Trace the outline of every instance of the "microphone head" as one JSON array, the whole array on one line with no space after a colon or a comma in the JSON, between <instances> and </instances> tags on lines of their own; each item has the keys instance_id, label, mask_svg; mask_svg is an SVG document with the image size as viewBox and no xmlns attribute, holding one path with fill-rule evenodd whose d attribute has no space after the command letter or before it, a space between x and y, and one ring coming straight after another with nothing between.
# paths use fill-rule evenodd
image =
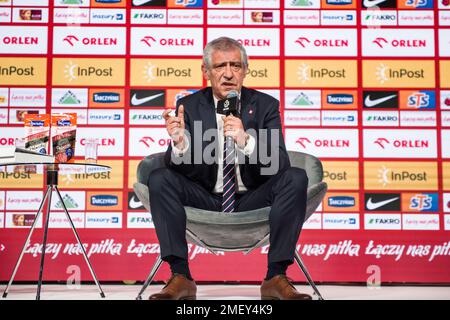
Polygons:
<instances>
[{"instance_id":1,"label":"microphone head","mask_svg":"<svg viewBox=\"0 0 450 320\"><path fill-rule=\"evenodd\" d=\"M238 97L239 94L238 93L236 90L230 90L232 91L228 91L230 92L228 93L226 98L229 99L229 98Z\"/></svg>"}]
</instances>

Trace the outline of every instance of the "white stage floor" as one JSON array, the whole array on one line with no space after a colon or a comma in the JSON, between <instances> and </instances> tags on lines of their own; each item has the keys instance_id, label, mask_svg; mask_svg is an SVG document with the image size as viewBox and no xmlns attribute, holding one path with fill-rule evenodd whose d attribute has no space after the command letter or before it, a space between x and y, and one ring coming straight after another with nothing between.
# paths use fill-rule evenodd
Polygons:
<instances>
[{"instance_id":1,"label":"white stage floor","mask_svg":"<svg viewBox=\"0 0 450 320\"><path fill-rule=\"evenodd\" d=\"M376 288L369 288L365 286L333 285L319 285L318 288L325 300L446 300L450 300L450 286L384 286ZM201 284L197 286L198 291L197 295L197 299L206 300L259 300L259 285L213 285ZM41 295L41 300L96 300L101 299L96 286L89 284L82 284L80 288L68 287L65 285L43 285ZM141 285L112 285L104 284L102 287L106 295L106 300L134 300L141 288ZM31 300L35 299L37 285L15 285L13 284L6 299L11 300ZM158 291L163 287L162 283L149 286L142 299L147 299L149 295ZM310 294L314 293L309 286L304 285L296 285L297 290ZM0 295L5 290L6 284L0 285Z\"/></svg>"}]
</instances>

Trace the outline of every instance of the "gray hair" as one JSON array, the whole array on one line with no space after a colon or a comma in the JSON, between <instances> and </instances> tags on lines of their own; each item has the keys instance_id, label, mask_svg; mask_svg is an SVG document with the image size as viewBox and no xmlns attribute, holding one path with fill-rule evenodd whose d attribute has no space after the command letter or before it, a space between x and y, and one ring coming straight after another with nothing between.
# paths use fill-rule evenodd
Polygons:
<instances>
[{"instance_id":1,"label":"gray hair","mask_svg":"<svg viewBox=\"0 0 450 320\"><path fill-rule=\"evenodd\" d=\"M245 48L239 42L234 39L227 37L220 37L209 42L205 47L203 53L203 63L207 69L211 69L212 65L211 60L212 52L216 50L221 51L229 51L235 49L239 49L241 54L241 60L246 69L248 66L248 57Z\"/></svg>"}]
</instances>

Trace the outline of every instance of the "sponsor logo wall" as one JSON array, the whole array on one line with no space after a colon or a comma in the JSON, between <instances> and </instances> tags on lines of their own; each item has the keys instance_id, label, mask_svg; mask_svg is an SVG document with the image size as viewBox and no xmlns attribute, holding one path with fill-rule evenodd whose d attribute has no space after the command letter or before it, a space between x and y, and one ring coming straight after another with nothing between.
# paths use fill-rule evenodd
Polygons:
<instances>
[{"instance_id":1,"label":"sponsor logo wall","mask_svg":"<svg viewBox=\"0 0 450 320\"><path fill-rule=\"evenodd\" d=\"M84 139L94 136L99 138L99 163L112 166L113 171L106 173L68 175L60 178L62 196L76 227L81 229L83 242L93 244L92 253L100 255L100 269L116 265L114 272L105 272L104 280L142 279L148 271L141 259L147 255L154 255L159 251L151 213L147 212L132 189L139 160L147 155L165 151L170 142L161 114L165 108L173 108L179 99L207 85L201 74L202 49L207 42L219 36L230 36L241 42L251 58L245 85L265 92L280 100L280 113L288 150L310 153L322 159L329 191L322 204L304 226L299 245L311 270L323 268L317 281L366 281L367 274L356 268L376 263L393 270L383 274L383 281L402 282L449 282L450 180L450 8L448 1L364 0L327 1L323 0L38 0L0 0L0 146L11 146L24 132L22 127L25 114L72 112L78 113L76 160L84 160ZM20 238L32 223L43 194L43 173L29 174L0 172L0 245L11 250L1 252L0 280L6 280L19 251ZM258 281L252 269L209 268L223 258L223 265L244 258L228 253L221 257L211 257L199 248L191 247L190 254L200 261L197 267L204 271L202 280L235 280L238 274L243 280ZM70 243L69 225L60 202L53 198L50 226L64 246ZM405 246L405 255L393 258L383 246ZM251 258L264 269L267 247ZM65 270L56 266L47 276L56 280L65 276ZM428 256L413 245L430 246ZM140 265L139 274L130 271L128 265ZM350 265L347 272L337 273L345 265ZM23 280L35 279L30 271ZM403 264L393 269L391 263Z\"/></svg>"}]
</instances>

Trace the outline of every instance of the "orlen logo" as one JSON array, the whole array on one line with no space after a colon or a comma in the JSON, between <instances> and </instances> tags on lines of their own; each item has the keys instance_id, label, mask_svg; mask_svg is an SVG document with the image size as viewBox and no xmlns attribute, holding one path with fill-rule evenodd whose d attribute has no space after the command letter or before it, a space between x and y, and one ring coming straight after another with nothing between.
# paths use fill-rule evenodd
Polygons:
<instances>
[{"instance_id":1,"label":"orlen logo","mask_svg":"<svg viewBox=\"0 0 450 320\"><path fill-rule=\"evenodd\" d=\"M336 147L334 148L350 147L350 140L344 139L317 139L312 141L309 139L305 137L301 137L297 139L295 143L300 145L301 146L305 149L307 148L307 144L312 144L316 147Z\"/></svg>"},{"instance_id":2,"label":"orlen logo","mask_svg":"<svg viewBox=\"0 0 450 320\"><path fill-rule=\"evenodd\" d=\"M68 42L72 47L77 43L82 43L83 45L87 45L110 46L114 46L118 44L118 39L116 38L112 38L106 37L102 38L98 37L87 37L81 38L81 40L77 37L73 35L68 35L62 40Z\"/></svg>"},{"instance_id":3,"label":"orlen logo","mask_svg":"<svg viewBox=\"0 0 450 320\"><path fill-rule=\"evenodd\" d=\"M306 37L300 37L294 42L305 48L306 48L311 45L315 47L333 48L334 47L349 47L349 42L348 40L340 39L316 39L313 41L310 40Z\"/></svg>"},{"instance_id":4,"label":"orlen logo","mask_svg":"<svg viewBox=\"0 0 450 320\"><path fill-rule=\"evenodd\" d=\"M385 138L382 137L375 140L374 144L378 145L383 149L385 149L387 145L391 145L396 148L429 148L429 141L425 140L395 140L391 141Z\"/></svg>"},{"instance_id":5,"label":"orlen logo","mask_svg":"<svg viewBox=\"0 0 450 320\"><path fill-rule=\"evenodd\" d=\"M2 38L2 42L5 44L12 45L35 45L39 44L39 38L37 37L23 36L6 36Z\"/></svg>"},{"instance_id":6,"label":"orlen logo","mask_svg":"<svg viewBox=\"0 0 450 320\"><path fill-rule=\"evenodd\" d=\"M114 138L101 138L103 139L99 139L99 146L115 146L116 144L116 139ZM80 141L80 144L83 146L85 146L86 139L84 138L83 137Z\"/></svg>"},{"instance_id":7,"label":"orlen logo","mask_svg":"<svg viewBox=\"0 0 450 320\"><path fill-rule=\"evenodd\" d=\"M373 43L377 45L382 49L386 48L386 47L390 46L394 48L426 48L427 46L427 40L399 40L395 39L391 41L389 41L385 38L383 37L379 37L374 40L373 39Z\"/></svg>"},{"instance_id":8,"label":"orlen logo","mask_svg":"<svg viewBox=\"0 0 450 320\"><path fill-rule=\"evenodd\" d=\"M194 46L195 44L195 39L191 38L162 38L158 40L151 36L146 36L139 40L147 45L147 46L152 47L152 44L158 43L159 45L164 46L179 47Z\"/></svg>"},{"instance_id":9,"label":"orlen logo","mask_svg":"<svg viewBox=\"0 0 450 320\"><path fill-rule=\"evenodd\" d=\"M236 39L240 44L246 47L270 47L271 45L271 40L269 39Z\"/></svg>"},{"instance_id":10,"label":"orlen logo","mask_svg":"<svg viewBox=\"0 0 450 320\"><path fill-rule=\"evenodd\" d=\"M162 138L157 141L151 137L149 136L144 136L138 141L144 144L147 148L151 148L151 145L155 143L162 147L166 146L170 144L170 139L166 139Z\"/></svg>"}]
</instances>

